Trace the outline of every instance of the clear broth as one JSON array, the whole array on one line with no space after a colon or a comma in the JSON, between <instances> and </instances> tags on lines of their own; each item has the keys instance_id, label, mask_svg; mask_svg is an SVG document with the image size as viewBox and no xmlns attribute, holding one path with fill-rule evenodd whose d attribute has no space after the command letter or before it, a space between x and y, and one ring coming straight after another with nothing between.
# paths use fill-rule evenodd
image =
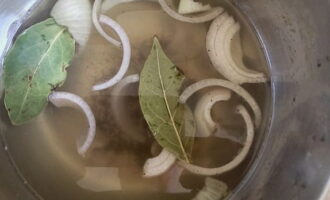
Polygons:
<instances>
[{"instance_id":1,"label":"clear broth","mask_svg":"<svg viewBox=\"0 0 330 200\"><path fill-rule=\"evenodd\" d=\"M166 175L153 178L142 178L142 168L145 160L156 155L161 150L157 146L151 151L153 144L153 139L139 108L137 93L137 84L133 84L127 87L121 96L111 96L111 88L100 92L91 91L92 86L108 79L114 75L120 66L122 54L121 50L106 42L94 29L89 42L84 50L79 51L68 71L68 76L64 86L57 90L71 92L81 96L89 103L95 115L97 123L96 138L90 150L84 158L77 154L76 141L80 134L86 132L87 125L83 116L78 111L68 108L56 108L51 104L35 119L24 125L16 127L11 125L6 115L1 116L6 127L3 131L6 139L6 146L19 172L27 184L42 198L48 200L70 200L74 199L85 200L89 199L100 200L111 199L115 200L126 199L167 199L179 200L191 199L204 184L204 177L184 172L180 180L183 186L193 190L186 194L172 194L166 193ZM192 24L179 22L167 15L156 3L144 2L136 2L117 6L111 10L107 14L119 22L126 31L130 39L132 50L132 59L128 74L134 74L140 72L152 45L152 36L157 35L167 55L184 73L188 79L187 84L206 78L221 78L220 74L211 66L205 47L205 39L209 24ZM196 139L193 155L194 162L199 165L213 167L223 165L234 157L241 146L227 140L212 137ZM257 70L267 71L264 57L256 39L248 25L229 3L224 5L241 23L242 29L240 34L246 63L250 66L257 66ZM228 184L232 191L240 182L246 173L256 154L264 134L262 128L257 131L254 145L248 157L240 166L229 172L215 177ZM232 107L243 100L234 96L231 101L216 104L212 114L216 120L229 127L234 126L244 133L243 122L240 118L232 114ZM99 188L109 188L101 192L85 188L78 184L90 167L103 167L117 169L117 181L115 172L95 177L93 181L97 183ZM264 121L267 121L267 113L269 109L269 86L262 84L243 85L256 99L264 112ZM188 101L191 106L195 105L196 97ZM1 113L6 113L2 105ZM119 179L121 188L117 189Z\"/></svg>"}]
</instances>

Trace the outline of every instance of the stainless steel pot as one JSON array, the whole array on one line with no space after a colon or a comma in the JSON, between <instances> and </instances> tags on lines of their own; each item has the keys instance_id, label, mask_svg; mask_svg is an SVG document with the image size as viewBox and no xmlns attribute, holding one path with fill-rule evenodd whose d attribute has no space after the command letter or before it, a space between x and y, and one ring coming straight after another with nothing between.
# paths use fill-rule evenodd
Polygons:
<instances>
[{"instance_id":1,"label":"stainless steel pot","mask_svg":"<svg viewBox=\"0 0 330 200\"><path fill-rule=\"evenodd\" d=\"M256 0L233 0L233 3L247 19L258 37L267 60L271 77L272 99L272 112L268 122L267 135L256 159L245 178L235 191L231 198L237 200L314 200L321 199L330 176L330 135L330 24L330 0L313 1L307 0L278 0L274 1ZM0 0L0 59L1 63L6 52L14 36L20 29L22 24L28 25L33 23L41 17L46 17L49 10L54 3L53 0L44 1L36 0ZM15 169L14 164L8 156L5 148L0 148L0 199L17 200L34 200L39 198L22 180L19 173ZM3 128L0 123L0 132Z\"/></svg>"}]
</instances>

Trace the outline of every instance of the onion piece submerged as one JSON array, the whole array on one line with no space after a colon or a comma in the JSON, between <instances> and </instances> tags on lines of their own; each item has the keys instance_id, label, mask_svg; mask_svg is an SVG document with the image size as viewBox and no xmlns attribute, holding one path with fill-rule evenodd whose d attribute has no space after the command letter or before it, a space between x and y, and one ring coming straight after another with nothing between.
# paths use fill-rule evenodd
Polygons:
<instances>
[{"instance_id":1,"label":"onion piece submerged","mask_svg":"<svg viewBox=\"0 0 330 200\"><path fill-rule=\"evenodd\" d=\"M99 22L100 13L102 4L102 0L95 0L94 3L92 11L92 20L94 25L96 29L100 34L102 36L109 42L118 47L121 47L121 42L118 41L107 34L102 27Z\"/></svg>"},{"instance_id":2,"label":"onion piece submerged","mask_svg":"<svg viewBox=\"0 0 330 200\"><path fill-rule=\"evenodd\" d=\"M242 116L244 120L246 125L247 133L246 139L243 147L239 154L231 161L223 166L215 168L207 168L194 165L183 161L179 161L179 164L187 170L195 174L209 176L218 175L224 173L233 169L239 165L246 157L252 145L253 140L254 136L254 129L252 121L250 116L244 106L240 105L238 106L237 107L237 112Z\"/></svg>"},{"instance_id":3,"label":"onion piece submerged","mask_svg":"<svg viewBox=\"0 0 330 200\"><path fill-rule=\"evenodd\" d=\"M119 191L123 190L122 189L122 184L120 183L119 170L118 168L110 167L85 167L85 173L83 177L76 182L78 186L86 190L97 192Z\"/></svg>"},{"instance_id":4,"label":"onion piece submerged","mask_svg":"<svg viewBox=\"0 0 330 200\"><path fill-rule=\"evenodd\" d=\"M209 92L204 95L199 99L197 103L194 111L194 115L196 120L197 130L197 137L208 137L215 131L216 127L216 122L213 121L211 114L211 110L215 103L219 102L220 101L224 101L229 100L231 96L231 92L230 91L226 89L220 88L221 89L216 89Z\"/></svg>"},{"instance_id":5,"label":"onion piece submerged","mask_svg":"<svg viewBox=\"0 0 330 200\"><path fill-rule=\"evenodd\" d=\"M209 177L208 176L205 180L205 184L202 190L197 193L197 195L191 200L220 200L227 195L228 186L223 182L213 178Z\"/></svg>"},{"instance_id":6,"label":"onion piece submerged","mask_svg":"<svg viewBox=\"0 0 330 200\"><path fill-rule=\"evenodd\" d=\"M196 120L197 127L197 131L196 136L199 137L208 137L212 135L219 138L226 139L239 144L244 145L244 139L241 134L234 133L236 134L229 133L227 129L219 124L217 124L212 118L211 114L211 110L215 103L222 101L228 101L231 97L231 93L229 90L222 88L216 89L210 91L205 94L197 101L196 106L194 111L194 115Z\"/></svg>"},{"instance_id":7,"label":"onion piece submerged","mask_svg":"<svg viewBox=\"0 0 330 200\"><path fill-rule=\"evenodd\" d=\"M243 146L244 144L244 139L243 134L236 132L229 132L226 128L221 126L222 125L217 125L216 130L214 134L215 137L228 140L239 144Z\"/></svg>"},{"instance_id":8,"label":"onion piece submerged","mask_svg":"<svg viewBox=\"0 0 330 200\"><path fill-rule=\"evenodd\" d=\"M259 72L249 69L244 65L243 60L243 54L239 55L238 61L236 63L232 54L231 49L233 38L236 34L239 34L240 26L239 22L235 22L234 18L226 13L224 13L216 18L212 23L207 34L206 42L206 46L210 59L216 70L229 80L233 82L238 84L247 83L254 83L265 82L267 79L264 73ZM241 48L240 40L237 47L241 53L242 46Z\"/></svg>"},{"instance_id":9,"label":"onion piece submerged","mask_svg":"<svg viewBox=\"0 0 330 200\"><path fill-rule=\"evenodd\" d=\"M124 111L120 109L124 106L126 106L127 105L121 101L123 101L121 97L126 95L125 92L126 87L130 85L130 84L137 83L139 80L139 75L137 74L132 74L134 75L129 75L124 78L116 84L111 92L112 98L111 108L112 110L116 110L118 112L113 112L114 119L118 125L119 126L120 126L123 132L123 135L127 134L127 138L128 137L133 141L144 142L146 138L144 137L140 134L136 134L135 127L132 128L129 124L130 124L130 120L128 115L123 115ZM134 95L136 94L131 94Z\"/></svg>"},{"instance_id":10,"label":"onion piece submerged","mask_svg":"<svg viewBox=\"0 0 330 200\"><path fill-rule=\"evenodd\" d=\"M103 3L101 1L97 0L98 2L95 1L93 11L93 21L94 25L99 33L107 40L114 45L118 47L121 47L121 42L108 35L103 29L99 23L97 19L98 19L98 13L104 13L111 9L112 8L120 4L129 3L137 1L146 1L144 0L104 0ZM158 0L146 0L151 2L155 2Z\"/></svg>"},{"instance_id":11,"label":"onion piece submerged","mask_svg":"<svg viewBox=\"0 0 330 200\"><path fill-rule=\"evenodd\" d=\"M144 173L144 177L152 177L160 175L164 173L175 163L176 159L175 155L169 152L165 149L163 149L161 153L156 157L148 159L145 163L143 169Z\"/></svg>"},{"instance_id":12,"label":"onion piece submerged","mask_svg":"<svg viewBox=\"0 0 330 200\"><path fill-rule=\"evenodd\" d=\"M180 178L184 170L185 169L181 167L176 164L167 172L167 177L166 192L174 194L175 193L187 193L191 192L191 189L184 188L180 182Z\"/></svg>"},{"instance_id":13,"label":"onion piece submerged","mask_svg":"<svg viewBox=\"0 0 330 200\"><path fill-rule=\"evenodd\" d=\"M80 46L85 46L89 38L91 31L92 26L91 13L91 5L89 0L58 0L52 9L50 14L55 20L59 24L68 27L69 31Z\"/></svg>"},{"instance_id":14,"label":"onion piece submerged","mask_svg":"<svg viewBox=\"0 0 330 200\"><path fill-rule=\"evenodd\" d=\"M87 135L85 138L84 142L81 142L81 144L78 144L78 153L82 155L83 155L87 152L94 140L95 136L96 124L94 115L91 109L87 103L80 97L74 94L66 92L52 92L49 96L49 101L58 107L73 107L82 111L85 115L87 119L88 123L88 130Z\"/></svg>"},{"instance_id":15,"label":"onion piece submerged","mask_svg":"<svg viewBox=\"0 0 330 200\"><path fill-rule=\"evenodd\" d=\"M114 88L112 92L112 95L117 96L121 95L122 92L125 87L132 83L135 83L139 81L139 74L132 74L134 75L129 75L122 79Z\"/></svg>"},{"instance_id":16,"label":"onion piece submerged","mask_svg":"<svg viewBox=\"0 0 330 200\"><path fill-rule=\"evenodd\" d=\"M252 96L248 93L245 89L238 85L229 81L221 79L205 79L194 83L186 88L180 96L179 99L180 103L185 103L189 97L199 90L203 88L214 86L218 86L226 88L231 90L242 97L250 106L254 113L256 128L260 128L259 127L261 123L261 111L259 106Z\"/></svg>"},{"instance_id":17,"label":"onion piece submerged","mask_svg":"<svg viewBox=\"0 0 330 200\"><path fill-rule=\"evenodd\" d=\"M205 13L198 14L195 16L185 16L178 13L167 4L169 3L165 0L159 0L159 3L163 10L169 15L173 18L180 21L190 23L202 23L207 22L212 20L222 13L225 10L221 7L217 7L205 12Z\"/></svg>"},{"instance_id":18,"label":"onion piece submerged","mask_svg":"<svg viewBox=\"0 0 330 200\"><path fill-rule=\"evenodd\" d=\"M110 18L104 15L100 15L100 22L113 28L114 30L119 36L122 43L123 51L123 56L121 65L118 72L109 80L103 83L93 86L93 90L102 90L110 87L114 85L120 81L124 76L128 69L130 63L131 53L131 48L128 36L119 24Z\"/></svg>"},{"instance_id":19,"label":"onion piece submerged","mask_svg":"<svg viewBox=\"0 0 330 200\"><path fill-rule=\"evenodd\" d=\"M213 8L210 6L212 5L208 4L203 5L203 3L197 2L196 2L193 0L180 0L179 6L178 9L178 13L181 14L189 14L201 12L207 11Z\"/></svg>"}]
</instances>

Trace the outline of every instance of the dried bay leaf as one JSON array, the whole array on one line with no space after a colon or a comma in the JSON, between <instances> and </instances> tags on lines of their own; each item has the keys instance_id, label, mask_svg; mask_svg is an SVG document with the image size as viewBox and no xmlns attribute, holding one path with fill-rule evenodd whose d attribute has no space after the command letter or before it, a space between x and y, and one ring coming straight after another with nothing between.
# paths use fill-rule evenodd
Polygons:
<instances>
[{"instance_id":1,"label":"dried bay leaf","mask_svg":"<svg viewBox=\"0 0 330 200\"><path fill-rule=\"evenodd\" d=\"M11 122L15 125L20 125L38 115L48 102L48 96L52 90L64 83L67 74L66 70L75 52L75 42L65 27L59 25L51 18L46 20L32 26L19 35L6 57L4 63L5 106L8 112Z\"/></svg>"},{"instance_id":2,"label":"dried bay leaf","mask_svg":"<svg viewBox=\"0 0 330 200\"><path fill-rule=\"evenodd\" d=\"M139 90L139 99L141 108L143 115L149 126L149 127L158 143L164 148L176 155L179 159L184 160L189 162L189 158L191 153L194 140L195 128L195 124L191 110L178 102L179 93L184 77L184 76L170 60L165 54L156 36L150 53L141 72Z\"/></svg>"}]
</instances>

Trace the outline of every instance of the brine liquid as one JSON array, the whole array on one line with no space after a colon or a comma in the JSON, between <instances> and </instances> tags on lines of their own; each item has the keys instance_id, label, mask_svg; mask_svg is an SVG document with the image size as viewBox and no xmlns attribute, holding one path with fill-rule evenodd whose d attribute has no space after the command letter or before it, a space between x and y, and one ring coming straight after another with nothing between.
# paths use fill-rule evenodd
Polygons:
<instances>
[{"instance_id":1,"label":"brine liquid","mask_svg":"<svg viewBox=\"0 0 330 200\"><path fill-rule=\"evenodd\" d=\"M4 131L7 142L7 147L19 171L29 186L39 195L46 200L70 200L74 199L85 200L106 200L132 199L161 200L190 199L203 187L205 177L193 175L185 171L180 179L183 186L191 190L191 192L182 194L167 193L167 174L153 178L142 178L142 168L146 159L156 156L161 150L155 143L140 110L137 94L138 83L126 87L119 96L112 95L112 89L96 92L91 91L92 85L105 81L114 75L117 71L122 59L122 50L108 43L93 29L91 39L85 49L80 49L68 71L68 76L65 85L57 90L71 92L81 96L89 103L95 115L97 123L96 139L84 158L77 154L77 140L86 133L87 125L83 115L79 112L70 108L57 108L50 104L38 117L25 125L16 127L10 125L6 112L1 107L2 119L7 127ZM127 75L139 73L150 51L153 36L157 35L167 55L184 73L187 78L186 85L205 78L221 78L221 76L212 66L206 51L205 39L209 24L192 24L179 22L167 15L156 3L146 2L136 2L117 6L106 14L120 23L128 35L132 46L132 57L130 67ZM214 167L222 165L230 161L240 151L241 146L228 140L211 137L196 139L193 155L193 162L198 165L208 167ZM255 66L257 70L266 71L265 63L255 38L242 18L231 9L229 5L224 5L241 23L242 29L240 34L247 66ZM245 134L244 124L243 120L232 112L233 107L243 100L235 96L228 102L217 103L212 112L214 118L228 128L229 132ZM239 184L251 163L263 137L262 128L256 132L254 145L247 159L237 168L216 178L227 183L231 191ZM269 92L264 84L251 84L244 87L254 96L267 117L268 98ZM189 106L194 106L196 99L192 98L189 102Z\"/></svg>"}]
</instances>

